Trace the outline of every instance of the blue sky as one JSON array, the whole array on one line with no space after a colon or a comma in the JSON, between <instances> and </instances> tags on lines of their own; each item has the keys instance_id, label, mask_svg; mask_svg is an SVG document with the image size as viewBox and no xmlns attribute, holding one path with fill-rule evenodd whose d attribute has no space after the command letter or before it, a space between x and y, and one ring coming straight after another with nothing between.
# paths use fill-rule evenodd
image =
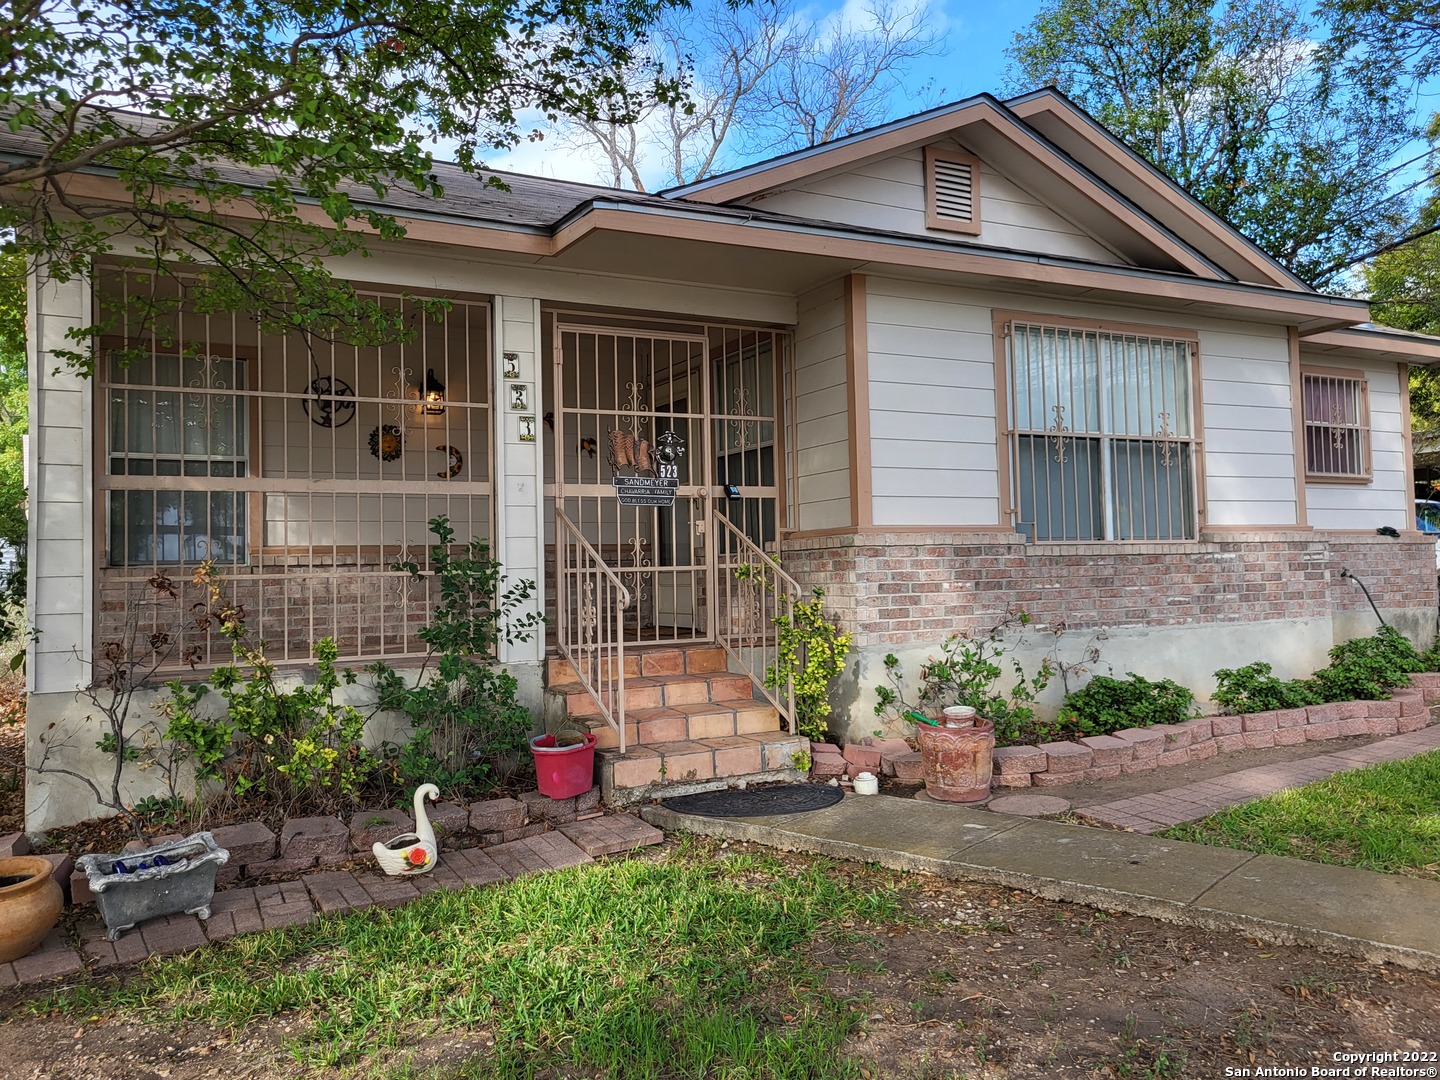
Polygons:
<instances>
[{"instance_id":1,"label":"blue sky","mask_svg":"<svg viewBox=\"0 0 1440 1080\"><path fill-rule=\"evenodd\" d=\"M905 91L892 95L887 112L892 119L909 115L929 105L958 100L982 92L1000 92L1008 64L1005 52L1017 32L1027 26L1042 6L1043 0L998 0L989 4L972 0L924 0L929 17L943 30L944 53L915 62L908 72L905 86L915 92L908 97ZM608 183L595 163L574 149L558 145L552 136L536 142L525 142L510 153L491 155L486 163L494 168L571 180ZM1440 80L1434 80L1417 99L1417 112L1426 115L1440 110ZM811 11L840 12L859 0L818 0ZM653 190L675 182L651 168L644 170L647 185ZM720 163L721 170L744 164L747 159L731 158ZM1416 143L1400 158L1409 158L1424 151L1424 143ZM932 96L922 100L918 90L930 82ZM1419 162L1413 168L1413 180L1423 175Z\"/></svg>"},{"instance_id":2,"label":"blue sky","mask_svg":"<svg viewBox=\"0 0 1440 1080\"><path fill-rule=\"evenodd\" d=\"M997 91L1008 63L1004 54L1015 33L1027 25L1041 6L1041 0L1016 0L983 4L968 0L930 0L927 6L931 17L944 26L945 54L926 58L912 66L906 84L917 88L932 82L935 93L943 90L940 102L954 101L985 91ZM535 143L525 143L508 154L489 156L486 164L499 169L574 180L603 182L592 165L575 152L558 152L551 138ZM897 118L917 111L915 106L902 99L891 102L890 114ZM829 4L837 12L844 4Z\"/></svg>"}]
</instances>

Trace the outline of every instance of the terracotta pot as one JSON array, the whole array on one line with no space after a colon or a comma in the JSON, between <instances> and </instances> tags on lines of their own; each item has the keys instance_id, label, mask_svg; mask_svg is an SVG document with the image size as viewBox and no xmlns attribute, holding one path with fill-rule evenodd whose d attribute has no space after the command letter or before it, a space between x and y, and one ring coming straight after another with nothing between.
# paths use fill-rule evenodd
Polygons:
<instances>
[{"instance_id":1,"label":"terracotta pot","mask_svg":"<svg viewBox=\"0 0 1440 1080\"><path fill-rule=\"evenodd\" d=\"M977 718L973 723L954 727L916 724L916 738L922 758L922 771L927 794L938 800L958 802L977 802L989 796L992 771L992 754L994 746L994 726L990 721Z\"/></svg>"},{"instance_id":2,"label":"terracotta pot","mask_svg":"<svg viewBox=\"0 0 1440 1080\"><path fill-rule=\"evenodd\" d=\"M0 963L8 962L27 955L37 947L58 921L63 907L63 895L60 885L52 879L52 865L48 860L34 856L0 858Z\"/></svg>"}]
</instances>

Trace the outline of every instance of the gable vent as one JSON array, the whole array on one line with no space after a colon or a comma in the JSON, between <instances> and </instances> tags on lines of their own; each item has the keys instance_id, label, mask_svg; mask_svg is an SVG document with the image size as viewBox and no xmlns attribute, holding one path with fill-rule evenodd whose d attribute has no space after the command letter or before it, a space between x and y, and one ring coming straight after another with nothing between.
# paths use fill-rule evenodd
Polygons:
<instances>
[{"instance_id":1,"label":"gable vent","mask_svg":"<svg viewBox=\"0 0 1440 1080\"><path fill-rule=\"evenodd\" d=\"M927 228L978 235L981 230L979 179L979 161L970 155L938 146L924 148L926 223Z\"/></svg>"},{"instance_id":2,"label":"gable vent","mask_svg":"<svg viewBox=\"0 0 1440 1080\"><path fill-rule=\"evenodd\" d=\"M936 212L939 217L969 222L973 220L973 173L971 164L945 160L935 162L934 181Z\"/></svg>"}]
</instances>

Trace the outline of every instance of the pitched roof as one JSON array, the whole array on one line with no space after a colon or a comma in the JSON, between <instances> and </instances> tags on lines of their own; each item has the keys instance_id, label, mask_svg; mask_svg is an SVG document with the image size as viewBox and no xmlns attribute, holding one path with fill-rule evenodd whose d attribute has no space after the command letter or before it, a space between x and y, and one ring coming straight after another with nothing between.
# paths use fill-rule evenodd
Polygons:
<instances>
[{"instance_id":1,"label":"pitched roof","mask_svg":"<svg viewBox=\"0 0 1440 1080\"><path fill-rule=\"evenodd\" d=\"M1142 218L1146 227L1171 241L1174 249L1192 256L1191 272L1211 272L1236 280L1313 291L1254 243L1145 160L1054 88L1043 88L1004 102L983 93L823 144L793 151L660 193L668 198L727 203L743 200L955 135L965 139L965 128L984 124L1004 133L1010 144L1028 151L1045 168L1068 173L1080 191L1094 199L1109 200L1114 209Z\"/></svg>"}]
</instances>

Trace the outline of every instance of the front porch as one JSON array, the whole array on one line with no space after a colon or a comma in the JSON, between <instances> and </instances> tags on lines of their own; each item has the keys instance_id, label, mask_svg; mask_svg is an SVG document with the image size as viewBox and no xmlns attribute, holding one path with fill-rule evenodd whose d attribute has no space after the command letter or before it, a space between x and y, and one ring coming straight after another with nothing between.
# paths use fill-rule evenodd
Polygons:
<instances>
[{"instance_id":1,"label":"front porch","mask_svg":"<svg viewBox=\"0 0 1440 1080\"><path fill-rule=\"evenodd\" d=\"M374 346L275 337L242 316L213 317L184 309L156 318L152 294L164 285L120 265L95 279L95 310L145 311L99 344L96 379L85 388L85 411L94 421L89 464L95 544L88 572L91 614L69 657L83 662L125 642L166 641L157 677L190 675L231 661L230 645L213 622L196 617L195 568L207 564L274 664L303 679L319 639L335 640L341 665L419 665L439 583L409 574L430 569L430 520L446 517L459 545L473 537L489 543L511 582L532 579L548 623L543 639L501 642L495 658L519 679L521 701L552 725L563 715L596 731L600 745L599 778L612 802L628 802L652 792L794 775L803 750L786 690L763 685L775 650L774 616L799 587L767 565L786 515L784 401L790 334L779 327L546 305L538 300L450 293L438 318L405 290L366 289L366 295L403 313L415 332L403 342ZM41 656L39 682L56 682L52 656ZM758 567L756 580L738 580L741 565Z\"/></svg>"}]
</instances>

